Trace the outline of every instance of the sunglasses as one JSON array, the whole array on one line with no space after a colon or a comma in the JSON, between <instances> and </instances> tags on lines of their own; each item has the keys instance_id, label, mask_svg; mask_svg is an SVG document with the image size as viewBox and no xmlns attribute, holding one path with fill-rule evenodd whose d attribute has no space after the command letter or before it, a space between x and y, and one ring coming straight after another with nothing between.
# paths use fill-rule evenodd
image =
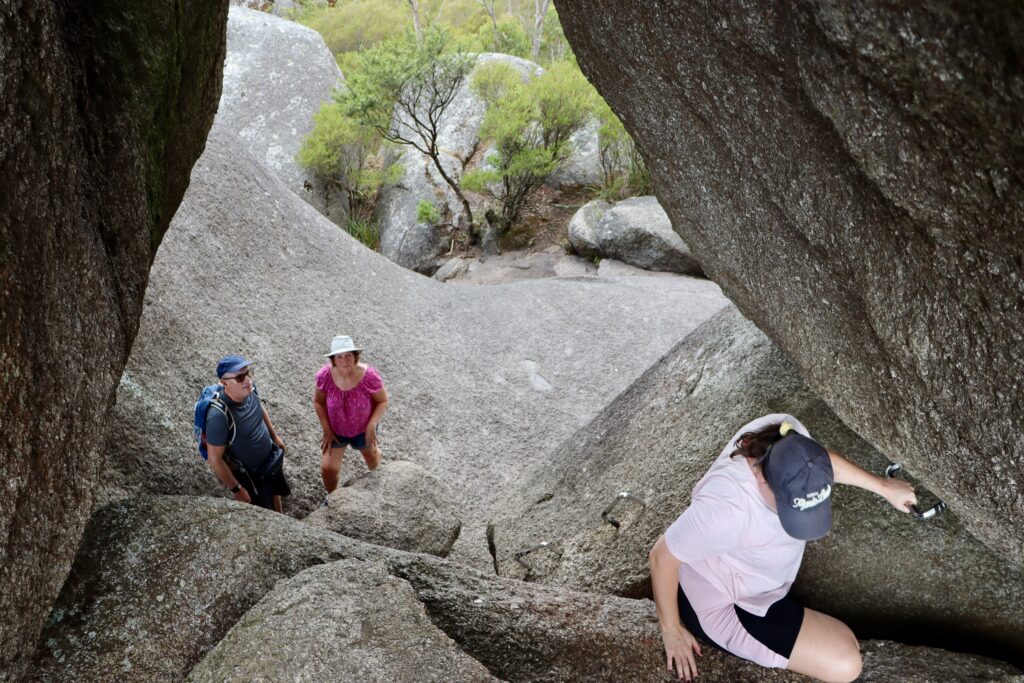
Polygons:
<instances>
[{"instance_id":1,"label":"sunglasses","mask_svg":"<svg viewBox=\"0 0 1024 683\"><path fill-rule=\"evenodd\" d=\"M232 380L240 384L245 382L246 379L252 376L252 371L253 370L249 369L234 377L224 379L228 380Z\"/></svg>"}]
</instances>

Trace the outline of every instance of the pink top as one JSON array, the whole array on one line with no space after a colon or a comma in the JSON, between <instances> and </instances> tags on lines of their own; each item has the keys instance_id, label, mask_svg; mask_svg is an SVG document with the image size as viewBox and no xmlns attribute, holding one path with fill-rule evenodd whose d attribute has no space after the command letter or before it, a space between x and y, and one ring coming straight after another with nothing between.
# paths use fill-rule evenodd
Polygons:
<instances>
[{"instance_id":1,"label":"pink top","mask_svg":"<svg viewBox=\"0 0 1024 683\"><path fill-rule=\"evenodd\" d=\"M342 390L335 383L331 375L331 365L326 365L316 373L316 388L326 394L326 403L329 422L335 435L346 437L353 437L365 432L369 420L373 410L372 394L380 391L383 387L382 379L374 367L368 366L361 381L352 390Z\"/></svg>"},{"instance_id":2,"label":"pink top","mask_svg":"<svg viewBox=\"0 0 1024 683\"><path fill-rule=\"evenodd\" d=\"M775 423L790 422L799 433L809 436L804 426L791 415L770 414L744 425L729 442L706 474L694 487L691 504L664 534L667 549L680 561L679 581L707 635L728 651L766 666L784 668L789 660L767 648L748 634L736 616L733 605L762 617L770 606L788 593L801 564L805 542L791 537L783 530L777 514L765 503L747 459L741 456L731 458L741 434Z\"/></svg>"}]
</instances>

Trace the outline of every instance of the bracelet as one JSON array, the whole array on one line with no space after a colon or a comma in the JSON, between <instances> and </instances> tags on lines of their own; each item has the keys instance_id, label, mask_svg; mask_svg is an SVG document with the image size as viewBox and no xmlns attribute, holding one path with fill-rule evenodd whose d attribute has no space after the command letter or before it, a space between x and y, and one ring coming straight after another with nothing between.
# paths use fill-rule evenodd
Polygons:
<instances>
[{"instance_id":1,"label":"bracelet","mask_svg":"<svg viewBox=\"0 0 1024 683\"><path fill-rule=\"evenodd\" d=\"M232 494L237 494L241 489L242 488L240 484L236 484L233 488L229 489Z\"/></svg>"}]
</instances>

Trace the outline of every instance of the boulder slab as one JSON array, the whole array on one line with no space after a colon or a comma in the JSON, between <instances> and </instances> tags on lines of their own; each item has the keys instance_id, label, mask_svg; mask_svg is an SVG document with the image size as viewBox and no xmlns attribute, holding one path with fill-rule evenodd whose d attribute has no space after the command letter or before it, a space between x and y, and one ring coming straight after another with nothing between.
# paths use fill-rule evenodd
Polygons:
<instances>
[{"instance_id":1,"label":"boulder slab","mask_svg":"<svg viewBox=\"0 0 1024 683\"><path fill-rule=\"evenodd\" d=\"M281 579L288 578L311 566L350 557L368 557L373 548L271 512L232 501L176 496L142 496L130 501L114 503L98 511L91 521L70 576L52 612L41 640L30 677L39 681L112 680L178 681Z\"/></svg>"},{"instance_id":2,"label":"boulder slab","mask_svg":"<svg viewBox=\"0 0 1024 683\"><path fill-rule=\"evenodd\" d=\"M309 523L349 537L393 548L446 557L459 535L461 524L454 494L444 482L415 463L398 460L382 463L377 469L355 479L336 489L327 499L327 505L320 507L304 520Z\"/></svg>"},{"instance_id":3,"label":"boulder slab","mask_svg":"<svg viewBox=\"0 0 1024 683\"><path fill-rule=\"evenodd\" d=\"M305 137L313 130L313 117L344 81L336 61L320 35L312 29L276 16L282 5L272 3L274 14L241 6L230 7L227 29L227 56L224 66L223 90L215 124L238 135L248 152L285 183L288 188L337 224L344 225L347 213L347 197L336 188L317 179L314 174L299 166L295 158Z\"/></svg>"},{"instance_id":4,"label":"boulder slab","mask_svg":"<svg viewBox=\"0 0 1024 683\"><path fill-rule=\"evenodd\" d=\"M689 503L692 488L741 424L766 413L790 413L802 421L816 439L868 470L881 473L889 461L854 434L810 391L786 356L734 308L716 316L684 340L583 429L558 447L562 464L521 479L521 509L507 501L508 517L493 524L491 537L500 573L595 592L635 596L650 594L647 551ZM998 655L1018 662L1024 660L1024 574L972 537L954 509L926 523L899 512L872 493L841 485L834 491L833 530L824 540L808 544L794 591L805 604L847 621L858 634ZM636 497L619 500L611 514L621 525L606 524L601 515L623 490ZM517 552L549 543L516 561ZM935 498L917 481L920 498Z\"/></svg>"},{"instance_id":5,"label":"boulder slab","mask_svg":"<svg viewBox=\"0 0 1024 683\"><path fill-rule=\"evenodd\" d=\"M738 0L713 5L676 0L655 5L604 0L555 0L566 34L584 72L628 128L650 169L658 199L705 272L794 361L809 385L855 433L892 458L899 458L955 508L972 533L1012 562L1024 564L1024 456L1024 387L1019 369L1024 363L1024 69L1019 49L1024 19L1017 2L915 4L795 2L769 8Z\"/></svg>"},{"instance_id":6,"label":"boulder slab","mask_svg":"<svg viewBox=\"0 0 1024 683\"><path fill-rule=\"evenodd\" d=\"M150 264L162 237L188 185L190 168L201 152L217 106L225 46L226 2L61 4L14 0L0 5L0 159L0 369L0 475L5 487L0 509L0 680L16 680L31 655L38 633L68 571L90 509L93 489L97 484L103 423L138 327Z\"/></svg>"},{"instance_id":7,"label":"boulder slab","mask_svg":"<svg viewBox=\"0 0 1024 683\"><path fill-rule=\"evenodd\" d=\"M418 597L406 581L389 574L384 564L344 559L311 568L290 579L280 581L269 594L253 607L191 672L187 680L192 683L220 683L226 680L261 680L271 672L279 680L318 681L335 680L368 682L387 681L431 681L459 683L481 683L498 680L432 623Z\"/></svg>"}]
</instances>

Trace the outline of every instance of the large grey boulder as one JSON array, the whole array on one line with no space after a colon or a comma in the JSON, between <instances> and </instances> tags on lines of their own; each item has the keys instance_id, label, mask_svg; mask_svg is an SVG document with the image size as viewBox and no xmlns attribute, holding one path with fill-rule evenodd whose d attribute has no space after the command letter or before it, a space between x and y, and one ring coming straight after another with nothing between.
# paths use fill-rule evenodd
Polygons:
<instances>
[{"instance_id":1,"label":"large grey boulder","mask_svg":"<svg viewBox=\"0 0 1024 683\"><path fill-rule=\"evenodd\" d=\"M469 656L431 621L418 597L406 581L389 575L385 564L345 560L314 567L278 584L227 633L217 646L192 670L187 680L193 683L253 680L261 680L271 672L279 680L302 681L397 681L478 682L498 680L482 665Z\"/></svg>"},{"instance_id":2,"label":"large grey boulder","mask_svg":"<svg viewBox=\"0 0 1024 683\"><path fill-rule=\"evenodd\" d=\"M278 580L288 578L311 566L349 557L372 558L373 548L277 514L237 502L179 496L142 496L102 508L91 521L71 574L45 627L30 677L37 681L129 680L144 681L179 681Z\"/></svg>"},{"instance_id":3,"label":"large grey boulder","mask_svg":"<svg viewBox=\"0 0 1024 683\"><path fill-rule=\"evenodd\" d=\"M66 4L10 0L0 4L0 225L0 480L0 679L17 681L69 568L90 510L92 492L97 483L103 422L137 330L151 259L188 185L190 168L201 152L217 104L224 51L225 2Z\"/></svg>"},{"instance_id":4,"label":"large grey boulder","mask_svg":"<svg viewBox=\"0 0 1024 683\"><path fill-rule=\"evenodd\" d=\"M363 359L380 369L392 401L379 429L385 459L411 460L445 482L454 491L464 527L452 553L466 547L481 567L491 565L484 532L498 492L506 490L522 470L545 459L549 444L565 439L674 344L725 303L714 283L693 278L549 279L508 283L492 288L441 283L406 270L364 247L298 199L226 134L215 130L194 173L193 184L154 263L140 333L119 390L109 427L108 495L138 492L226 495L195 449L191 434L192 410L200 387L211 382L218 357L237 351L257 360L256 381L275 425L290 450L285 466L294 493L284 506L294 516L311 512L324 497L320 474L319 424L312 407L313 379L333 334L350 333L365 350ZM343 481L366 471L361 458L349 452L342 474Z\"/></svg>"},{"instance_id":5,"label":"large grey boulder","mask_svg":"<svg viewBox=\"0 0 1024 683\"><path fill-rule=\"evenodd\" d=\"M774 10L739 1L709 5L678 0L662 4L556 0L560 18L582 69L624 122L647 161L661 203L698 261L733 301L791 357L811 387L851 429L888 456L903 460L957 511L973 534L1012 561L1024 563L1024 425L1020 368L1024 365L1024 131L1019 116L1024 107L1024 65L1018 57L1024 21L1017 2L892 4L789 3Z\"/></svg>"},{"instance_id":6,"label":"large grey boulder","mask_svg":"<svg viewBox=\"0 0 1024 683\"><path fill-rule=\"evenodd\" d=\"M431 274L441 265L437 258L450 247L447 238L451 231L416 221L420 201L432 202L445 223L455 226L463 225L466 220L464 208L428 157L409 147L404 147L395 162L401 165L403 174L399 182L382 190L375 209L375 217L380 229L380 251L391 260L407 268ZM457 179L462 176L480 141L479 132L486 109L485 103L471 89L471 75L460 87L441 121L438 142L442 163L448 175ZM483 53L476 56L476 64L501 63L516 69L526 78L539 74L542 68L532 62L514 56L496 53Z\"/></svg>"},{"instance_id":7,"label":"large grey boulder","mask_svg":"<svg viewBox=\"0 0 1024 683\"><path fill-rule=\"evenodd\" d=\"M145 496L101 510L93 519L71 577L51 618L29 677L39 681L117 680L137 681L218 680L423 680L596 681L666 680L655 611L650 601L596 595L491 576L440 559L380 548L321 531L280 515L233 502L176 496ZM1009 680L1013 667L974 657L882 643L865 643L865 650L893 680L933 680L943 670L986 680ZM699 665L709 680L802 681L803 677L767 670L708 648Z\"/></svg>"},{"instance_id":8,"label":"large grey boulder","mask_svg":"<svg viewBox=\"0 0 1024 683\"><path fill-rule=\"evenodd\" d=\"M402 550L447 556L461 529L460 513L452 490L441 480L414 463L399 460L383 463L375 470L341 486L330 495L327 506L322 506L306 518L307 522L349 537Z\"/></svg>"},{"instance_id":9,"label":"large grey boulder","mask_svg":"<svg viewBox=\"0 0 1024 683\"><path fill-rule=\"evenodd\" d=\"M632 197L612 204L602 200L593 200L579 209L569 223L568 236L573 248L581 255L615 259L643 269L701 275L701 266L692 256L683 240L673 231L671 221L654 196Z\"/></svg>"},{"instance_id":10,"label":"large grey boulder","mask_svg":"<svg viewBox=\"0 0 1024 683\"><path fill-rule=\"evenodd\" d=\"M824 403L808 389L787 357L734 308L718 315L688 337L582 430L559 446L560 465L524 478L519 488L522 507L506 504L507 518L496 521L492 537L500 573L589 591L634 596L650 594L647 552L664 529L687 507L692 489L739 426L765 413L782 412L797 416L822 443L871 471L882 472L889 461L844 426ZM952 649L974 649L1024 659L1024 572L1005 562L966 532L954 509L926 524L897 511L875 495L845 485L834 492L833 530L824 540L809 544L795 590L807 605L848 621L860 635L902 640L912 634L918 641ZM646 503L623 499L612 512L620 527L603 522L602 513L625 490ZM553 544L523 557L528 569L515 559L516 553L543 542ZM921 498L935 498L918 485Z\"/></svg>"},{"instance_id":11,"label":"large grey boulder","mask_svg":"<svg viewBox=\"0 0 1024 683\"><path fill-rule=\"evenodd\" d=\"M347 201L343 192L318 180L315 175L299 166L295 158L304 139L314 128L313 117L343 81L343 76L332 54L317 31L265 12L236 6L229 10L227 57L224 66L224 86L215 124L238 135L248 151L295 193L337 224L344 225L347 212ZM275 14L282 7L274 3Z\"/></svg>"}]
</instances>

